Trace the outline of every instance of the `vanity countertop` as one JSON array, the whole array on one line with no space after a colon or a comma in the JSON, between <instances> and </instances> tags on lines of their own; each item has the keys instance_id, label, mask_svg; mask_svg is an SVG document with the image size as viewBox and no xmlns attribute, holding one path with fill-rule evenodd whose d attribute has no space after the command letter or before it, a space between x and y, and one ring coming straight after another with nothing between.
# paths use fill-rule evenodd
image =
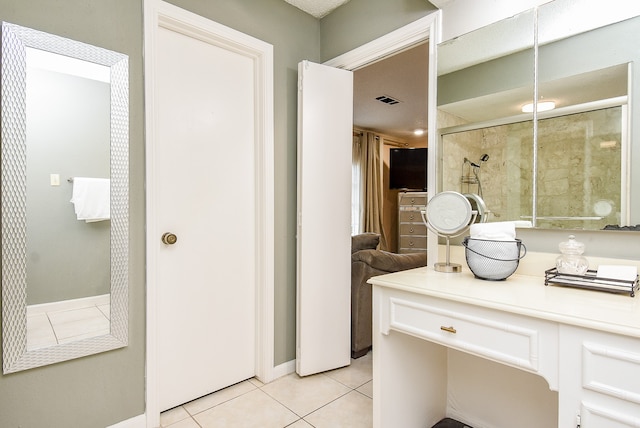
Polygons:
<instances>
[{"instance_id":1,"label":"vanity countertop","mask_svg":"<svg viewBox=\"0 0 640 428\"><path fill-rule=\"evenodd\" d=\"M431 266L372 277L368 282L377 286L401 290L421 295L430 296L547 320L640 338L640 296L632 297L627 294L620 294L552 285L544 286L544 277L515 274L503 281L487 281L474 278L473 274L466 269L459 273L444 273L434 271Z\"/></svg>"}]
</instances>

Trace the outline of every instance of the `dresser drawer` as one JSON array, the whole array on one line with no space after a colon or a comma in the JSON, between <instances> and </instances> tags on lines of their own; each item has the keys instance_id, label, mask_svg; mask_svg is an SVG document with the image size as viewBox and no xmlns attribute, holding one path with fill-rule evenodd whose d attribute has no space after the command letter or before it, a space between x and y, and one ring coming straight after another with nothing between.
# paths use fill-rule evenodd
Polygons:
<instances>
[{"instance_id":1,"label":"dresser drawer","mask_svg":"<svg viewBox=\"0 0 640 428\"><path fill-rule=\"evenodd\" d=\"M427 229L425 223L419 224L421 223L413 224L405 224L401 223L399 226L400 235L413 236L427 236Z\"/></svg>"},{"instance_id":2,"label":"dresser drawer","mask_svg":"<svg viewBox=\"0 0 640 428\"><path fill-rule=\"evenodd\" d=\"M551 348L546 354L555 358L557 346L557 328L555 324L502 312L478 309L467 305L432 299L421 302L391 297L389 301L389 328L416 336L445 346L533 372L538 372L541 359L541 347Z\"/></svg>"},{"instance_id":3,"label":"dresser drawer","mask_svg":"<svg viewBox=\"0 0 640 428\"><path fill-rule=\"evenodd\" d=\"M419 208L414 210L401 210L399 213L399 223L415 223L424 224Z\"/></svg>"},{"instance_id":4,"label":"dresser drawer","mask_svg":"<svg viewBox=\"0 0 640 428\"><path fill-rule=\"evenodd\" d=\"M399 205L404 206L425 206L427 202L427 198L426 194L418 194L420 195L412 194L400 194L399 197Z\"/></svg>"},{"instance_id":5,"label":"dresser drawer","mask_svg":"<svg viewBox=\"0 0 640 428\"><path fill-rule=\"evenodd\" d=\"M414 248L419 249L426 249L427 244L427 240L426 236L400 236L400 243L399 248L405 248L410 249Z\"/></svg>"}]
</instances>

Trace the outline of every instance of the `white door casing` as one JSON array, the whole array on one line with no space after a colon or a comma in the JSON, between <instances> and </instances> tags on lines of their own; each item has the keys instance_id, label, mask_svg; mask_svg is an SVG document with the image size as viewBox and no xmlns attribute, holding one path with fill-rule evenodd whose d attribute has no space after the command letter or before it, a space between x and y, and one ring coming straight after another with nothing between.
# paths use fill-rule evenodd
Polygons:
<instances>
[{"instance_id":1,"label":"white door casing","mask_svg":"<svg viewBox=\"0 0 640 428\"><path fill-rule=\"evenodd\" d=\"M147 229L147 427L159 425L159 412L180 398L166 398L159 391L166 390L172 366L176 376L185 379L211 376L193 390L206 393L234 382L235 377L258 377L267 383L273 376L273 56L271 45L161 1L147 0L145 4L145 54ZM191 344L203 347L197 358L184 360L176 356ZM171 247L161 243L160 236L165 232L175 232L179 240ZM204 317L205 326L194 328L192 315ZM166 358L169 335L178 347ZM177 318L170 312L181 304L185 317ZM235 374L228 374L230 363L240 367ZM220 364L217 373L211 365Z\"/></svg>"},{"instance_id":2,"label":"white door casing","mask_svg":"<svg viewBox=\"0 0 640 428\"><path fill-rule=\"evenodd\" d=\"M298 196L297 261L297 315L296 370L299 375L304 376L348 365L350 361L350 319L351 280L350 237L351 163L353 116L353 72L304 61L298 65L298 173L297 178Z\"/></svg>"},{"instance_id":3,"label":"white door casing","mask_svg":"<svg viewBox=\"0 0 640 428\"><path fill-rule=\"evenodd\" d=\"M427 119L429 149L428 166L428 199L436 194L439 187L436 171L436 165L439 161L441 150L438 143L438 134L436 126L437 98L437 46L441 39L441 10L436 10L430 14L361 46L323 63L325 65L353 71L421 43L429 43L428 74L428 92L427 96L428 112L432 112ZM428 231L427 265L432 265L438 261L438 238L433 232Z\"/></svg>"}]
</instances>

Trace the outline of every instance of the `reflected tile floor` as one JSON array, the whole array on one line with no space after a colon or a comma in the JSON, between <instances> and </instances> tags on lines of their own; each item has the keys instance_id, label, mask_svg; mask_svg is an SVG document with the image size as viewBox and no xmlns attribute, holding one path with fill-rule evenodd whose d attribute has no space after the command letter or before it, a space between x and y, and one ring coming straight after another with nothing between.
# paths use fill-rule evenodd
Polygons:
<instances>
[{"instance_id":1,"label":"reflected tile floor","mask_svg":"<svg viewBox=\"0 0 640 428\"><path fill-rule=\"evenodd\" d=\"M352 361L350 366L306 377L301 377L294 373L278 379L268 384L264 384L255 379L247 380L162 413L160 419L162 428L239 428L311 428L369 428L373 426L372 403L372 359L371 352L360 358Z\"/></svg>"},{"instance_id":2,"label":"reflected tile floor","mask_svg":"<svg viewBox=\"0 0 640 428\"><path fill-rule=\"evenodd\" d=\"M110 306L109 301L96 303L86 303L83 299L78 301L56 302L54 308L50 310L43 304L41 308L27 307L27 348L31 350L74 341L86 338L108 334L110 330Z\"/></svg>"}]
</instances>

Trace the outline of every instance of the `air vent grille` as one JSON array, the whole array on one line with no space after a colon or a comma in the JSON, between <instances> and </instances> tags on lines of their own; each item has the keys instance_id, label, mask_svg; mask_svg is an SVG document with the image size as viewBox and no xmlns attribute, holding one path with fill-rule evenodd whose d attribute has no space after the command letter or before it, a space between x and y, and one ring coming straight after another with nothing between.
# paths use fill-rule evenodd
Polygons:
<instances>
[{"instance_id":1,"label":"air vent grille","mask_svg":"<svg viewBox=\"0 0 640 428\"><path fill-rule=\"evenodd\" d=\"M402 102L392 97L386 95L383 95L376 97L376 101L377 100L386 104L390 105L394 105L399 103Z\"/></svg>"}]
</instances>

